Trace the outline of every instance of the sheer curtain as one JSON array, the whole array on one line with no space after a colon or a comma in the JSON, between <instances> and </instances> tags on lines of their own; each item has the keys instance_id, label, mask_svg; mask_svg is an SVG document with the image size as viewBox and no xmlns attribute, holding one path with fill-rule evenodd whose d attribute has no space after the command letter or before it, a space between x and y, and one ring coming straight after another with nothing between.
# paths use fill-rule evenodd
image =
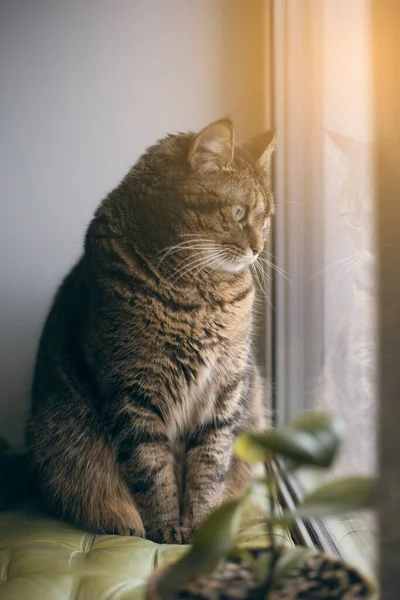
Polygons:
<instances>
[{"instance_id":1,"label":"sheer curtain","mask_svg":"<svg viewBox=\"0 0 400 600\"><path fill-rule=\"evenodd\" d=\"M286 271L289 282L276 274L277 343L276 361L278 410L282 421L305 409L322 408L342 417L345 433L344 451L337 468L343 473L348 471L371 472L375 469L376 375L376 336L375 329L376 289L372 167L371 74L369 12L369 0L324 0L320 2L289 0L275 3L275 118L278 134L276 185L277 210L275 244L277 264Z\"/></svg>"},{"instance_id":2,"label":"sheer curtain","mask_svg":"<svg viewBox=\"0 0 400 600\"><path fill-rule=\"evenodd\" d=\"M338 416L342 421L344 432L343 448L335 467L336 474L374 473L376 469L376 428L377 416L376 365L377 361L376 316L377 295L374 202L372 168L372 105L371 7L370 0L276 0L273 4L274 117L277 129L275 254L277 265L285 270L289 283L277 273L275 280L275 367L277 420L282 423L305 410L322 409ZM352 520L351 528L361 535L363 548L371 549L370 522ZM339 545L348 540L347 529L338 534Z\"/></svg>"}]
</instances>

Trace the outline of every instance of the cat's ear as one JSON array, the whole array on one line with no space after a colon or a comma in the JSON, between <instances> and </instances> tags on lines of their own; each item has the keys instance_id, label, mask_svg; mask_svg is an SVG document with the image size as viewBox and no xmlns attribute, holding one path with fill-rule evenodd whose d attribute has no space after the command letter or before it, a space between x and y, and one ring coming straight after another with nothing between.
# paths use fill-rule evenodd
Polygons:
<instances>
[{"instance_id":1,"label":"cat's ear","mask_svg":"<svg viewBox=\"0 0 400 600\"><path fill-rule=\"evenodd\" d=\"M275 130L271 130L256 136L249 138L242 143L242 147L244 147L258 163L262 168L268 171L270 170L272 158L276 145L276 139Z\"/></svg>"},{"instance_id":2,"label":"cat's ear","mask_svg":"<svg viewBox=\"0 0 400 600\"><path fill-rule=\"evenodd\" d=\"M209 125L197 134L193 140L189 151L188 160L193 169L205 171L228 165L232 162L234 151L234 130L233 125L230 119L226 118L215 122Z\"/></svg>"}]
</instances>

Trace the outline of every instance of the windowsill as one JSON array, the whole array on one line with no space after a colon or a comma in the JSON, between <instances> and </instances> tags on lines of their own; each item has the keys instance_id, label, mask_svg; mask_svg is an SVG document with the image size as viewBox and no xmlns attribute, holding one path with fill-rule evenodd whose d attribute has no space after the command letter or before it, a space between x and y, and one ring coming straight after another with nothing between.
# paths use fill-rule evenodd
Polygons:
<instances>
[{"instance_id":1,"label":"windowsill","mask_svg":"<svg viewBox=\"0 0 400 600\"><path fill-rule=\"evenodd\" d=\"M317 525L321 523L334 546L343 560L350 563L367 575L372 577L376 576L377 570L376 541L376 529L375 516L372 511L368 512L365 511L354 514L347 514L331 517L327 517L321 520L315 520ZM317 471L303 469L298 473L296 478L298 486L301 488L303 494L313 489L321 483L321 473Z\"/></svg>"}]
</instances>

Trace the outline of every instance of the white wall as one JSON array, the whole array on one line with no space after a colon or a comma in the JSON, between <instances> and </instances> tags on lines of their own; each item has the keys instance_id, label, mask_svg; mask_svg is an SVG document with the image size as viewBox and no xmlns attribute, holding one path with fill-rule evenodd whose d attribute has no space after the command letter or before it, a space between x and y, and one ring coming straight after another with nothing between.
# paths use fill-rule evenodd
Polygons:
<instances>
[{"instance_id":1,"label":"white wall","mask_svg":"<svg viewBox=\"0 0 400 600\"><path fill-rule=\"evenodd\" d=\"M43 321L56 286L80 253L85 229L96 206L108 191L115 186L145 147L167 132L200 128L212 120L228 114L236 120L239 136L254 134L264 126L263 0L113 0L2 0L0 7L1 94L0 99L0 434L15 442L21 439L23 421L27 410L34 355Z\"/></svg>"}]
</instances>

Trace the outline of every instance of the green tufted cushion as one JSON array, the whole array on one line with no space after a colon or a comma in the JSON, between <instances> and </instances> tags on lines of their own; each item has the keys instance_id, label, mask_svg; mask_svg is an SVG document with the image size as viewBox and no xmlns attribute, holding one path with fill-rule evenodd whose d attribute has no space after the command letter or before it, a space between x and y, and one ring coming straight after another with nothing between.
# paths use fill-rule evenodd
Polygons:
<instances>
[{"instance_id":1,"label":"green tufted cushion","mask_svg":"<svg viewBox=\"0 0 400 600\"><path fill-rule=\"evenodd\" d=\"M27 509L10 512L0 513L0 600L141 600L144 596L146 580L156 565L181 557L186 550L185 546L159 545L141 538L104 535L92 535L61 522ZM259 520L261 513L260 504L266 502L262 492L256 490L252 498L252 504L247 506L239 537L240 544L261 545L265 544L265 527ZM281 530L278 534L290 543L290 535Z\"/></svg>"},{"instance_id":2,"label":"green tufted cushion","mask_svg":"<svg viewBox=\"0 0 400 600\"><path fill-rule=\"evenodd\" d=\"M94 535L83 532L56 520L25 512L11 512L0 515L0 571L1 575L0 600L51 600L128 599L136 600L143 597L144 584L154 567L163 561L180 556L185 550L183 546L161 545L138 538L104 535Z\"/></svg>"}]
</instances>

